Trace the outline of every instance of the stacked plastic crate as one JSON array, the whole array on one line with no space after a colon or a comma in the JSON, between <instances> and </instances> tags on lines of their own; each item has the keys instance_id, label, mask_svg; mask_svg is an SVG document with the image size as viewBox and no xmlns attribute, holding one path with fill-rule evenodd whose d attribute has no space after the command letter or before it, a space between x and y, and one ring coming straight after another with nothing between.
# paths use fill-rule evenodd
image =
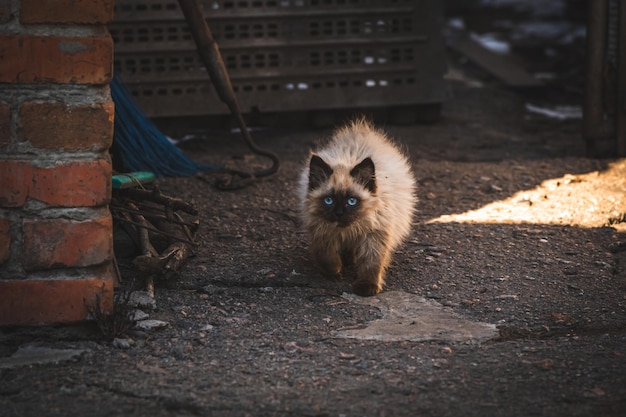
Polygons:
<instances>
[{"instance_id":1,"label":"stacked plastic crate","mask_svg":"<svg viewBox=\"0 0 626 417\"><path fill-rule=\"evenodd\" d=\"M243 112L263 113L297 111L347 109L402 108L413 106L437 106L445 97L444 81L445 57L441 29L443 14L441 2L432 0L266 0L215 1L201 0L208 23L219 46ZM219 115L229 113L214 92L176 0L121 0L116 3L115 22L109 27L115 42L115 66L146 113L152 117L167 116Z\"/></svg>"}]
</instances>

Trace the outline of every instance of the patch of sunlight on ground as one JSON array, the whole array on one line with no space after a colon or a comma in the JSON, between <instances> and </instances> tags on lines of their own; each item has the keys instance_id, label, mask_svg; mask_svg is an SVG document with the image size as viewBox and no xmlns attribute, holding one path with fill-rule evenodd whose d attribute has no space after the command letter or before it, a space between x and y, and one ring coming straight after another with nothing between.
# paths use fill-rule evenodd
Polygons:
<instances>
[{"instance_id":1,"label":"patch of sunlight on ground","mask_svg":"<svg viewBox=\"0 0 626 417\"><path fill-rule=\"evenodd\" d=\"M547 179L533 189L520 191L508 198L488 204L478 209L456 214L445 215L432 219L427 223L524 223L569 225L583 227L598 227L610 225L621 231L626 231L626 158L609 164L609 169L577 175L567 174L560 178Z\"/></svg>"}]
</instances>

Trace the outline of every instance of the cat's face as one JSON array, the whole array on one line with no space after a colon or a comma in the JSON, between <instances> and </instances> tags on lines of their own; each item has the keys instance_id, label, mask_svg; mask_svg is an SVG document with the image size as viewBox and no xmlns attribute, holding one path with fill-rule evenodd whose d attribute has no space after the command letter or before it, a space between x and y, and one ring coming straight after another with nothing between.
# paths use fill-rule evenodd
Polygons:
<instances>
[{"instance_id":1,"label":"cat's face","mask_svg":"<svg viewBox=\"0 0 626 417\"><path fill-rule=\"evenodd\" d=\"M314 195L315 213L320 218L339 227L347 227L359 219L363 214L365 200L376 192L375 171L373 161L367 158L348 171L334 170L319 156L313 155L310 162L309 171L309 193Z\"/></svg>"}]
</instances>

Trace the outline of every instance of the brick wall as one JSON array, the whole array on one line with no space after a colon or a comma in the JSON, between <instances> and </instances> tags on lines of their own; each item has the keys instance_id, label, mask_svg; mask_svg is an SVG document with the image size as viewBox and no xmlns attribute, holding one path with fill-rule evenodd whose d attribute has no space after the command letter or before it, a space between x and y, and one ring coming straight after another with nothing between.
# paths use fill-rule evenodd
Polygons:
<instances>
[{"instance_id":1,"label":"brick wall","mask_svg":"<svg viewBox=\"0 0 626 417\"><path fill-rule=\"evenodd\" d=\"M114 280L111 215L108 208L111 192L111 163L108 151L112 141L114 108L108 86L112 77L113 43L105 25L113 18L113 0L0 0L0 325L46 324L72 322L87 319L89 310L98 299L104 312L112 309Z\"/></svg>"}]
</instances>

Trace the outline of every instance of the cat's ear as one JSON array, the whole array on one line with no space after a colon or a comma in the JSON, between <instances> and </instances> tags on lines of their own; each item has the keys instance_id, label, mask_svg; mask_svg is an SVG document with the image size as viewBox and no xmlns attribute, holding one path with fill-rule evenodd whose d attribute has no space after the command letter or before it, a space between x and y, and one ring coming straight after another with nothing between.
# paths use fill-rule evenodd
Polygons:
<instances>
[{"instance_id":1,"label":"cat's ear","mask_svg":"<svg viewBox=\"0 0 626 417\"><path fill-rule=\"evenodd\" d=\"M371 192L373 193L377 190L375 175L375 167L372 159L368 157L361 162L357 165L350 171L350 175L358 182Z\"/></svg>"},{"instance_id":2,"label":"cat's ear","mask_svg":"<svg viewBox=\"0 0 626 417\"><path fill-rule=\"evenodd\" d=\"M308 187L309 191L315 189L328 180L331 175L333 171L331 167L320 157L317 155L312 155L309 166L309 182Z\"/></svg>"}]
</instances>

